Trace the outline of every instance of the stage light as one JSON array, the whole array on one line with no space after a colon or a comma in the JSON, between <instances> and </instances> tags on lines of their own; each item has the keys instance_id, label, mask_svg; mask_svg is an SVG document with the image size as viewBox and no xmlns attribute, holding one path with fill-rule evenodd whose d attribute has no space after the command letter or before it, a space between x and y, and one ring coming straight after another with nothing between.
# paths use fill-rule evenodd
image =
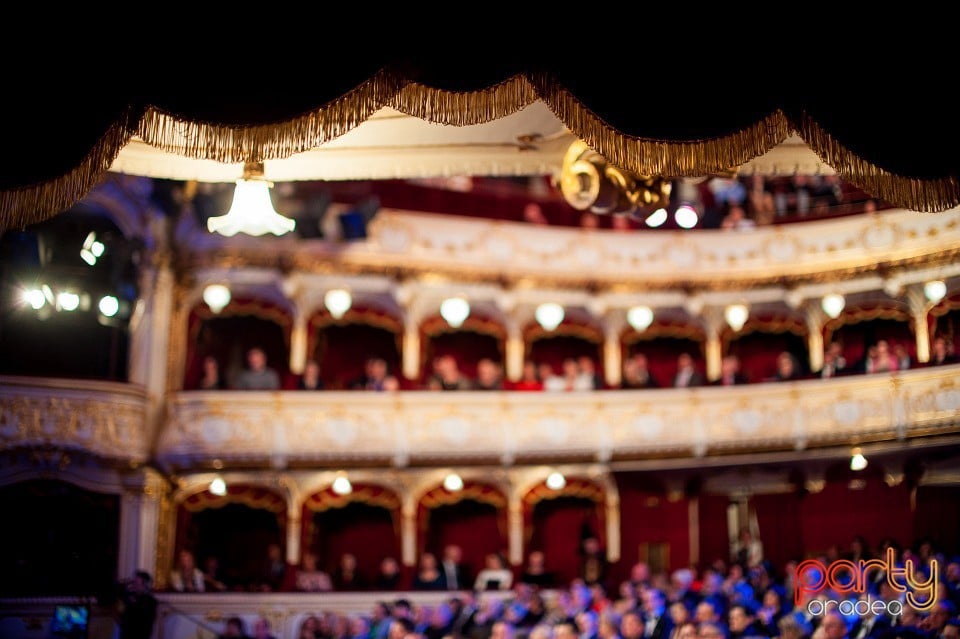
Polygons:
<instances>
[{"instance_id":1,"label":"stage light","mask_svg":"<svg viewBox=\"0 0 960 639\"><path fill-rule=\"evenodd\" d=\"M39 289L31 289L22 291L22 298L25 303L31 306L35 310L40 310L45 305L46 301L44 293Z\"/></svg>"},{"instance_id":2,"label":"stage light","mask_svg":"<svg viewBox=\"0 0 960 639\"><path fill-rule=\"evenodd\" d=\"M93 255L98 258L104 254L105 250L105 246L102 242L94 241L91 245L90 250Z\"/></svg>"},{"instance_id":3,"label":"stage light","mask_svg":"<svg viewBox=\"0 0 960 639\"><path fill-rule=\"evenodd\" d=\"M678 226L684 229L692 229L698 224L698 215L696 211L688 205L682 205L675 211L675 220Z\"/></svg>"},{"instance_id":4,"label":"stage light","mask_svg":"<svg viewBox=\"0 0 960 639\"><path fill-rule=\"evenodd\" d=\"M338 475L333 482L332 487L333 492L342 496L350 494L353 489L351 483L345 474Z\"/></svg>"},{"instance_id":5,"label":"stage light","mask_svg":"<svg viewBox=\"0 0 960 639\"><path fill-rule=\"evenodd\" d=\"M565 314L563 307L558 304L550 302L542 304L538 306L535 312L535 317L538 323L547 331L553 331L561 324L564 318Z\"/></svg>"},{"instance_id":6,"label":"stage light","mask_svg":"<svg viewBox=\"0 0 960 639\"><path fill-rule=\"evenodd\" d=\"M96 256L92 252L91 250L85 248L81 249L80 256L88 265L93 266L96 264L97 260Z\"/></svg>"},{"instance_id":7,"label":"stage light","mask_svg":"<svg viewBox=\"0 0 960 639\"><path fill-rule=\"evenodd\" d=\"M742 304L734 304L726 307L724 315L729 326L736 332L742 329L749 315L749 311L746 305Z\"/></svg>"},{"instance_id":8,"label":"stage light","mask_svg":"<svg viewBox=\"0 0 960 639\"><path fill-rule=\"evenodd\" d=\"M559 472L552 472L547 478L545 483L548 488L552 490L560 490L566 486L566 480L563 474Z\"/></svg>"},{"instance_id":9,"label":"stage light","mask_svg":"<svg viewBox=\"0 0 960 639\"><path fill-rule=\"evenodd\" d=\"M842 312L845 306L845 299L842 295L836 294L828 294L822 298L821 306L824 312L831 318L836 319Z\"/></svg>"},{"instance_id":10,"label":"stage light","mask_svg":"<svg viewBox=\"0 0 960 639\"><path fill-rule=\"evenodd\" d=\"M658 208L645 219L645 222L648 227L655 228L662 226L668 218L668 212L663 208Z\"/></svg>"},{"instance_id":11,"label":"stage light","mask_svg":"<svg viewBox=\"0 0 960 639\"><path fill-rule=\"evenodd\" d=\"M277 213L273 207L268 190L274 185L264 178L263 162L246 162L243 177L237 181L232 204L228 213L222 216L212 217L207 220L208 231L228 236L243 233L255 236L271 233L278 236L294 230L296 222Z\"/></svg>"},{"instance_id":12,"label":"stage light","mask_svg":"<svg viewBox=\"0 0 960 639\"><path fill-rule=\"evenodd\" d=\"M331 289L325 294L324 303L326 307L335 319L341 319L344 315L352 306L352 297L349 291L342 289Z\"/></svg>"},{"instance_id":13,"label":"stage light","mask_svg":"<svg viewBox=\"0 0 960 639\"><path fill-rule=\"evenodd\" d=\"M231 299L231 293L228 287L220 284L212 284L204 288L203 295L203 300L210 308L214 314L219 314L229 303Z\"/></svg>"},{"instance_id":14,"label":"stage light","mask_svg":"<svg viewBox=\"0 0 960 639\"><path fill-rule=\"evenodd\" d=\"M219 476L214 478L211 482L209 486L209 492L217 496L225 496L227 493L227 489L225 481Z\"/></svg>"},{"instance_id":15,"label":"stage light","mask_svg":"<svg viewBox=\"0 0 960 639\"><path fill-rule=\"evenodd\" d=\"M947 291L945 283L941 280L935 280L924 283L924 293L927 299L935 305L945 297Z\"/></svg>"},{"instance_id":16,"label":"stage light","mask_svg":"<svg viewBox=\"0 0 960 639\"><path fill-rule=\"evenodd\" d=\"M461 477L455 473L450 473L444 478L443 485L446 490L450 492L457 492L463 489L464 483Z\"/></svg>"},{"instance_id":17,"label":"stage light","mask_svg":"<svg viewBox=\"0 0 960 639\"><path fill-rule=\"evenodd\" d=\"M109 318L115 316L119 310L119 299L111 295L106 295L101 298L98 305L99 310L104 316Z\"/></svg>"},{"instance_id":18,"label":"stage light","mask_svg":"<svg viewBox=\"0 0 960 639\"><path fill-rule=\"evenodd\" d=\"M867 460L859 447L852 449L850 464L851 471L860 471L866 468L868 464Z\"/></svg>"},{"instance_id":19,"label":"stage light","mask_svg":"<svg viewBox=\"0 0 960 639\"><path fill-rule=\"evenodd\" d=\"M70 312L74 311L80 306L80 297L77 293L66 291L58 293L57 300L59 307L63 310Z\"/></svg>"},{"instance_id":20,"label":"stage light","mask_svg":"<svg viewBox=\"0 0 960 639\"><path fill-rule=\"evenodd\" d=\"M440 306L440 314L448 323L452 328L460 328L470 313L470 306L468 301L462 297L446 298Z\"/></svg>"},{"instance_id":21,"label":"stage light","mask_svg":"<svg viewBox=\"0 0 960 639\"><path fill-rule=\"evenodd\" d=\"M655 315L650 307L641 305L630 308L627 313L627 321L636 331L642 333L650 326Z\"/></svg>"}]
</instances>

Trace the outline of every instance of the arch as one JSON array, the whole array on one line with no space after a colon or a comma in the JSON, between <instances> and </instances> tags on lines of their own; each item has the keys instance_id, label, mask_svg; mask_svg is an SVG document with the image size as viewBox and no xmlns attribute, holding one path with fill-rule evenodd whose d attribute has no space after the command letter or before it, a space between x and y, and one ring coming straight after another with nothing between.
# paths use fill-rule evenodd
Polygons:
<instances>
[{"instance_id":1,"label":"arch","mask_svg":"<svg viewBox=\"0 0 960 639\"><path fill-rule=\"evenodd\" d=\"M200 302L191 309L188 316L186 365L184 375L184 388L195 388L199 382L203 357L213 355L220 364L221 375L228 380L245 367L245 352L256 345L263 348L267 356L268 366L276 370L283 384L288 375L289 350L293 319L290 309L260 297L241 297L233 300L217 315L204 303Z\"/></svg>"},{"instance_id":2,"label":"arch","mask_svg":"<svg viewBox=\"0 0 960 639\"><path fill-rule=\"evenodd\" d=\"M701 324L686 318L655 317L653 323L641 334L628 325L620 334L622 362L640 352L646 356L650 373L659 387L670 387L677 372L677 358L682 353L690 354L699 373L705 376L705 356L706 334Z\"/></svg>"},{"instance_id":3,"label":"arch","mask_svg":"<svg viewBox=\"0 0 960 639\"><path fill-rule=\"evenodd\" d=\"M399 375L401 360L401 346L403 331L402 321L393 314L373 306L354 305L340 319L334 318L327 310L319 310L310 316L307 326L307 347L308 359L315 359L320 366L320 372L326 388L331 389L348 388L363 375L365 362L372 357L384 359L391 374Z\"/></svg>"},{"instance_id":4,"label":"arch","mask_svg":"<svg viewBox=\"0 0 960 639\"><path fill-rule=\"evenodd\" d=\"M418 501L417 534L419 554L428 551L439 553L446 544L460 545L463 551L463 562L468 565L474 575L482 568L485 555L492 553L502 553L506 559L508 538L507 526L508 496L498 487L489 483L465 479L461 491L452 492L438 485L422 494Z\"/></svg>"},{"instance_id":5,"label":"arch","mask_svg":"<svg viewBox=\"0 0 960 639\"><path fill-rule=\"evenodd\" d=\"M845 309L840 316L827 322L824 326L824 343L828 344L835 340L841 341L848 368L862 371L867 348L879 338L903 344L912 358L916 357L916 347L914 335L913 317L903 303L892 300L869 303Z\"/></svg>"},{"instance_id":6,"label":"arch","mask_svg":"<svg viewBox=\"0 0 960 639\"><path fill-rule=\"evenodd\" d=\"M277 544L281 550L281 558L285 546L288 505L285 496L270 488L254 484L228 483L226 495L214 495L205 487L181 492L174 497L177 504L177 521L175 543L177 551L185 549L193 551L199 566L212 555L218 558L224 583L241 589L260 586L264 582L263 571L268 544Z\"/></svg>"},{"instance_id":7,"label":"arch","mask_svg":"<svg viewBox=\"0 0 960 639\"><path fill-rule=\"evenodd\" d=\"M400 535L402 499L394 490L378 484L368 483L354 483L352 492L347 495L338 495L329 487L311 494L304 499L301 518L301 551L312 550L318 554L320 565L326 568L337 580L336 561L345 553L353 554L357 560L357 571L361 578L352 588L359 589L372 583L381 560L387 556L400 560Z\"/></svg>"},{"instance_id":8,"label":"arch","mask_svg":"<svg viewBox=\"0 0 960 639\"><path fill-rule=\"evenodd\" d=\"M579 477L567 477L566 486L557 490L549 488L543 480L524 492L521 500L524 525L524 544L530 551L537 550L544 552L549 569L553 572L558 584L564 584L581 575L582 543L587 536L595 537L600 543L601 548L605 548L607 540L606 521L606 492L604 486L590 479Z\"/></svg>"},{"instance_id":9,"label":"arch","mask_svg":"<svg viewBox=\"0 0 960 639\"><path fill-rule=\"evenodd\" d=\"M727 325L721 334L722 350L737 356L741 364L741 370L750 382L760 382L774 378L777 372L777 359L779 354L784 351L791 354L798 366L797 376L806 375L809 356L807 342L808 328L805 321L796 315L781 313L774 311L752 313L741 330L735 333Z\"/></svg>"},{"instance_id":10,"label":"arch","mask_svg":"<svg viewBox=\"0 0 960 639\"><path fill-rule=\"evenodd\" d=\"M471 378L476 376L476 365L481 359L488 358L500 364L504 364L505 344L507 333L506 328L499 320L475 311L464 321L462 326L453 329L439 314L431 315L420 323L422 376L425 380L431 373L430 364L436 356L451 355L455 358L462 373Z\"/></svg>"},{"instance_id":11,"label":"arch","mask_svg":"<svg viewBox=\"0 0 960 639\"><path fill-rule=\"evenodd\" d=\"M528 323L522 332L525 345L525 358L534 360L537 364L548 363L558 375L564 359L585 356L593 360L598 371L602 371L602 354L603 332L592 323L581 319L568 317L553 331L548 332L536 322Z\"/></svg>"}]
</instances>

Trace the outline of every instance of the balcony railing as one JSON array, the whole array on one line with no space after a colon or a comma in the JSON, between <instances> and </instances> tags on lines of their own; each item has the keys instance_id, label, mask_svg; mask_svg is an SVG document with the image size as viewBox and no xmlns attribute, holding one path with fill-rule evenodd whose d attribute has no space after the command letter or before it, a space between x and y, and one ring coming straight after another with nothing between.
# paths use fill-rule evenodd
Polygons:
<instances>
[{"instance_id":1,"label":"balcony railing","mask_svg":"<svg viewBox=\"0 0 960 639\"><path fill-rule=\"evenodd\" d=\"M352 463L467 463L539 461L592 458L597 460L687 457L735 451L792 450L813 446L900 439L952 431L960 422L960 366L943 366L894 373L731 387L568 393L474 392L183 392L170 399L169 420L160 439L158 457L176 466L188 466L212 459L258 463L331 462L346 467Z\"/></svg>"},{"instance_id":2,"label":"balcony railing","mask_svg":"<svg viewBox=\"0 0 960 639\"><path fill-rule=\"evenodd\" d=\"M99 457L140 464L148 459L150 442L145 425L145 392L138 386L118 383L78 380L0 376L0 450L57 448L82 450Z\"/></svg>"}]
</instances>

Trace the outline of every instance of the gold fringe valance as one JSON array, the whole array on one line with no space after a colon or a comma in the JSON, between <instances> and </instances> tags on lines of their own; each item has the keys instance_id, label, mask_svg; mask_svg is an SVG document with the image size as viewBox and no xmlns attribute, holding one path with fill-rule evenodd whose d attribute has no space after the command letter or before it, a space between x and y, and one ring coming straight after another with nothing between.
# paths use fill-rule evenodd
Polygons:
<instances>
[{"instance_id":1,"label":"gold fringe valance","mask_svg":"<svg viewBox=\"0 0 960 639\"><path fill-rule=\"evenodd\" d=\"M939 179L921 179L895 175L857 156L805 114L796 122L779 110L741 130L714 139L679 141L640 138L624 134L597 115L553 76L546 73L518 74L485 89L465 92L448 91L418 83L397 69L388 66L339 98L287 121L243 126L189 120L151 106L135 113L133 108L110 127L76 167L60 177L26 187L0 192L0 229L20 227L46 219L78 202L100 179L134 134L152 146L184 157L230 163L279 159L314 148L349 132L385 106L434 123L457 126L474 125L505 117L541 99L573 133L616 165L639 174L672 177L696 177L730 170L772 149L796 129L819 157L847 180L867 192L894 205L922 211L940 211L960 205L960 182L956 176Z\"/></svg>"}]
</instances>

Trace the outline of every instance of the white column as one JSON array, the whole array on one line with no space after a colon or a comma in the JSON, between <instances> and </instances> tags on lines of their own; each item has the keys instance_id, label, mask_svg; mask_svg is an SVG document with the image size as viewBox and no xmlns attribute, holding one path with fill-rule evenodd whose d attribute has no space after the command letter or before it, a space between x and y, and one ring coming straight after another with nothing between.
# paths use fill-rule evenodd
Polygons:
<instances>
[{"instance_id":1,"label":"white column","mask_svg":"<svg viewBox=\"0 0 960 639\"><path fill-rule=\"evenodd\" d=\"M611 474L607 471L602 478L604 486L607 544L607 558L609 562L614 563L620 560L621 554L621 525L619 493L616 483Z\"/></svg>"},{"instance_id":2,"label":"white column","mask_svg":"<svg viewBox=\"0 0 960 639\"><path fill-rule=\"evenodd\" d=\"M295 565L299 565L300 559L301 523L301 514L299 510L293 509L288 509L287 520L287 528L286 533L287 537L286 546L286 560L288 564Z\"/></svg>"},{"instance_id":3,"label":"white column","mask_svg":"<svg viewBox=\"0 0 960 639\"><path fill-rule=\"evenodd\" d=\"M807 342L810 371L815 372L822 370L824 360L824 352L823 327L826 319L825 315L816 303L810 302L804 307L804 316L808 334Z\"/></svg>"},{"instance_id":4,"label":"white column","mask_svg":"<svg viewBox=\"0 0 960 639\"><path fill-rule=\"evenodd\" d=\"M706 335L706 345L705 352L707 377L708 381L715 381L721 377L722 349L720 334L724 322L722 309L711 307L704 311L703 316Z\"/></svg>"},{"instance_id":5,"label":"white column","mask_svg":"<svg viewBox=\"0 0 960 639\"><path fill-rule=\"evenodd\" d=\"M916 345L916 357L918 363L928 363L930 358L930 340L928 318L929 312L933 306L926 298L921 287L911 286L906 295L914 325Z\"/></svg>"},{"instance_id":6,"label":"white column","mask_svg":"<svg viewBox=\"0 0 960 639\"><path fill-rule=\"evenodd\" d=\"M401 545L402 563L407 566L416 566L416 506L410 507L405 504L402 513L401 536Z\"/></svg>"},{"instance_id":7,"label":"white column","mask_svg":"<svg viewBox=\"0 0 960 639\"><path fill-rule=\"evenodd\" d=\"M523 340L522 333L519 323L510 321L507 325L507 336L505 346L505 371L507 379L512 382L518 381L522 378L525 350L525 345Z\"/></svg>"},{"instance_id":8,"label":"white column","mask_svg":"<svg viewBox=\"0 0 960 639\"><path fill-rule=\"evenodd\" d=\"M411 380L419 379L420 375L420 343L419 326L415 322L408 323L405 327L402 345L402 369L403 375L406 379Z\"/></svg>"},{"instance_id":9,"label":"white column","mask_svg":"<svg viewBox=\"0 0 960 639\"><path fill-rule=\"evenodd\" d=\"M603 321L604 340L603 351L604 377L607 384L612 387L618 387L622 380L622 349L620 336L625 323L621 314L612 312L607 314Z\"/></svg>"},{"instance_id":10,"label":"white column","mask_svg":"<svg viewBox=\"0 0 960 639\"><path fill-rule=\"evenodd\" d=\"M307 317L300 305L295 303L294 319L291 334L289 367L291 372L299 375L303 373L307 359L307 344L308 340L307 327Z\"/></svg>"},{"instance_id":11,"label":"white column","mask_svg":"<svg viewBox=\"0 0 960 639\"><path fill-rule=\"evenodd\" d=\"M156 563L161 493L165 490L164 481L157 472L147 470L131 476L125 483L124 490L121 496L120 529L117 575L118 579L129 579L136 570L143 570L153 573Z\"/></svg>"},{"instance_id":12,"label":"white column","mask_svg":"<svg viewBox=\"0 0 960 639\"><path fill-rule=\"evenodd\" d=\"M522 501L519 495L511 494L508 506L508 548L509 560L512 565L519 566L524 564L523 532L523 518Z\"/></svg>"}]
</instances>

